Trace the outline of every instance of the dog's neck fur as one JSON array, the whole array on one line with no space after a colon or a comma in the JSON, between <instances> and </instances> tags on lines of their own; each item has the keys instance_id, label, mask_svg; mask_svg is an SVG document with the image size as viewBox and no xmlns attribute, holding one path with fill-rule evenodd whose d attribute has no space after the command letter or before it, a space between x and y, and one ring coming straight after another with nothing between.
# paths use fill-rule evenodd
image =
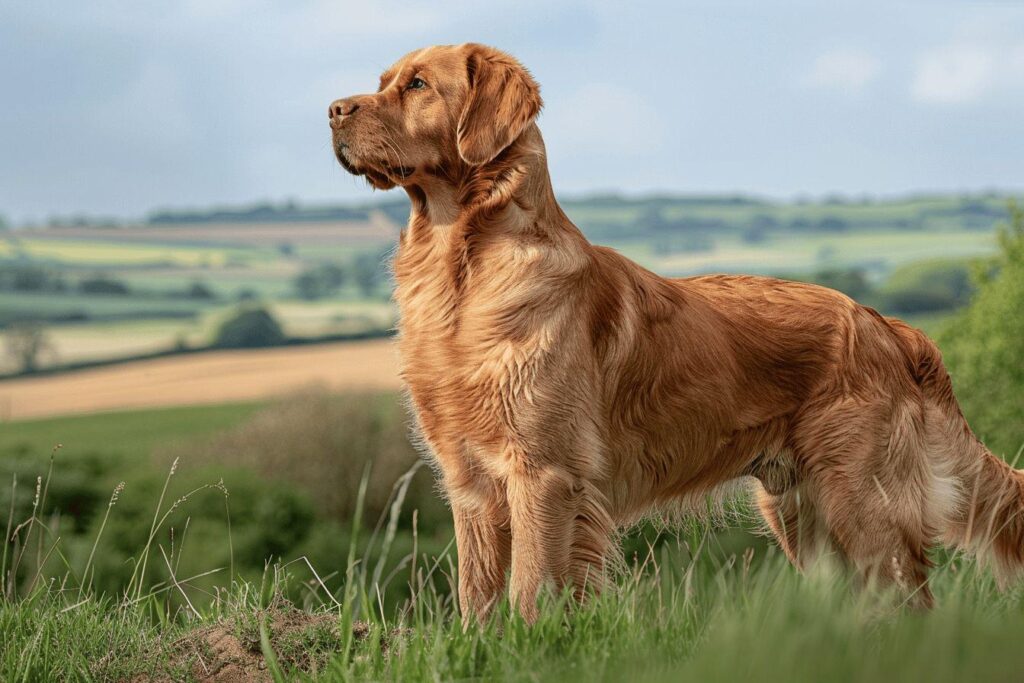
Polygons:
<instances>
[{"instance_id":1,"label":"dog's neck fur","mask_svg":"<svg viewBox=\"0 0 1024 683\"><path fill-rule=\"evenodd\" d=\"M412 203L410 219L402 245L428 242L448 242L454 232L465 238L475 234L501 232L509 236L554 238L558 232L583 236L569 220L556 201L547 167L544 143L536 124L531 124L523 134L493 160L480 166L462 165L451 175L434 172L421 173L415 182L405 187Z\"/></svg>"},{"instance_id":2,"label":"dog's neck fur","mask_svg":"<svg viewBox=\"0 0 1024 683\"><path fill-rule=\"evenodd\" d=\"M394 265L396 284L395 297L400 309L403 334L413 328L441 333L457 328L469 280L482 277L486 264L479 254L492 248L503 249L502 257L515 258L529 250L537 265L543 260L545 275L577 273L589 263L591 247L579 229L567 218L555 198L548 172L543 141L536 125L532 124L509 147L487 164L457 168L452 174L422 173L405 188L412 202L409 224L402 234ZM434 320L423 320L426 310L435 312Z\"/></svg>"}]
</instances>

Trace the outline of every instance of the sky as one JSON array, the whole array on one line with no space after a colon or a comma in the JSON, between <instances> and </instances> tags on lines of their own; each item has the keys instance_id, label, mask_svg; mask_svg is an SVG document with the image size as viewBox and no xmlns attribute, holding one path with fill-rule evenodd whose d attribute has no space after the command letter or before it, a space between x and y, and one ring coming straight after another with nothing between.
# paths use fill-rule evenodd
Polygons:
<instances>
[{"instance_id":1,"label":"sky","mask_svg":"<svg viewBox=\"0 0 1024 683\"><path fill-rule=\"evenodd\" d=\"M77 213L137 218L153 208L244 204L258 201L365 202L382 197L337 167L330 146L326 106L337 97L375 90L378 74L403 54L424 45L472 41L491 44L515 54L539 79L546 106L540 118L556 192L576 196L594 193L747 193L771 197L891 195L915 192L1018 190L1024 189L1024 2L931 1L561 2L536 0L427 2L294 0L52 1L0 0L0 215L21 222Z\"/></svg>"}]
</instances>

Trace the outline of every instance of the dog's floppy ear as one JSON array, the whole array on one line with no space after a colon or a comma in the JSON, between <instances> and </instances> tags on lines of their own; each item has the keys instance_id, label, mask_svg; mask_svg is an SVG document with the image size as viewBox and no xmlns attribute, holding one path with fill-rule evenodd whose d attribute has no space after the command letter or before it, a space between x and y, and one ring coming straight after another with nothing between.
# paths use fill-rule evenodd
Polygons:
<instances>
[{"instance_id":1,"label":"dog's floppy ear","mask_svg":"<svg viewBox=\"0 0 1024 683\"><path fill-rule=\"evenodd\" d=\"M538 84L521 64L509 55L483 45L468 45L467 72L469 83L469 95L459 121L457 132L457 144L460 156L467 164L478 165L489 162L513 142L539 113L542 105Z\"/></svg>"}]
</instances>

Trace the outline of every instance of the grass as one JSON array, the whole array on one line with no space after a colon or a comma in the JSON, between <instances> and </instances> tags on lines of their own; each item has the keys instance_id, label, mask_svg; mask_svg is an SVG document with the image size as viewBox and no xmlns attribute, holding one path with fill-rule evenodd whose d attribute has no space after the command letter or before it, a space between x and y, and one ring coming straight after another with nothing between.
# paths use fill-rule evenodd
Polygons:
<instances>
[{"instance_id":1,"label":"grass","mask_svg":"<svg viewBox=\"0 0 1024 683\"><path fill-rule=\"evenodd\" d=\"M257 403L230 403L225 404L114 412L89 415L28 420L5 424L0 431L0 458L26 454L42 459L59 443L64 445L61 457L72 458L91 452L103 453L115 459L148 461L149 455L157 446L172 447L178 443L230 428L244 421L261 406Z\"/></svg>"},{"instance_id":2,"label":"grass","mask_svg":"<svg viewBox=\"0 0 1024 683\"><path fill-rule=\"evenodd\" d=\"M932 583L940 606L928 614L909 613L882 592L854 590L844 572L826 567L799 577L776 549L738 551L720 543L712 530L693 523L682 532L653 542L630 562L609 591L576 608L563 596L548 596L539 622L528 627L501 604L492 623L463 630L451 595L457 578L452 547L435 556L407 554L405 576L375 581L375 565L357 554L358 513L354 522L344 584L332 592L322 587L319 571L301 562L269 567L260 582L234 581L208 596L192 590L189 578L179 577L139 594L117 597L78 593L72 581L43 583L21 600L0 600L0 677L4 680L211 680L214 671L262 679L357 680L661 681L684 680L851 681L1004 681L1017 680L1024 660L1018 644L1024 635L1024 591L998 592L988 576L960 557L941 558ZM412 587L412 596L392 611L381 610L378 596L403 580ZM281 598L285 584L296 579L310 586L304 605L296 606ZM146 547L135 560L175 564L175 554ZM393 524L374 536L378 547L389 544ZM402 498L398 488L391 519L401 516Z\"/></svg>"},{"instance_id":3,"label":"grass","mask_svg":"<svg viewBox=\"0 0 1024 683\"><path fill-rule=\"evenodd\" d=\"M908 613L882 593L855 590L844 572L828 568L800 577L770 543L749 533L745 513L734 517L740 531L723 531L692 522L669 534L645 527L624 538L626 564L611 590L578 608L551 595L539 623L529 628L500 605L495 623L463 631L453 598L457 564L449 530L441 530L439 543L416 533L425 511L408 509L416 498L411 476L392 489L390 500L370 500L390 487L367 476L350 493L349 530L331 527L335 559L318 561L303 553L272 561L261 575L240 572L238 554L259 493L225 474L231 497L217 495L217 479L175 485L181 471L140 488L128 469L128 489L90 526L91 540L75 539L34 505L10 526L21 527L0 568L4 577L24 548L15 595L0 589L0 680L201 680L213 670L256 678L279 671L282 679L335 680L693 680L864 681L887 680L1014 680L1024 661L1017 644L1024 635L1024 590L998 593L990 577L965 559L937 554L932 586L940 606L929 614ZM16 439L0 432L0 454L14 446L48 450L56 437L68 443L51 478L44 475L36 498L56 493L65 470L59 463L91 449L123 447L140 455L175 442L183 457L195 451L194 465L235 452L275 458L281 443L297 444L323 420L313 417L292 429L287 404L252 416L253 406L236 405L211 408L163 410L18 423ZM126 516L150 530L136 535L128 562L107 557L127 531ZM122 566L134 577L145 563L149 578L102 592L90 586L109 585L104 574ZM391 404L382 396L375 411L338 419L349 430L370 433L373 414ZM322 457L340 447L324 432L316 432L308 441L329 444ZM218 504L231 523L213 522L203 507ZM339 453L343 470L361 469L354 453ZM368 403L365 398L322 409L351 411ZM381 510L378 524L359 522L362 510ZM326 467L303 454L293 467ZM291 412L316 416L311 405L297 404ZM195 436L220 434L202 447ZM387 452L386 440L364 450Z\"/></svg>"},{"instance_id":4,"label":"grass","mask_svg":"<svg viewBox=\"0 0 1024 683\"><path fill-rule=\"evenodd\" d=\"M39 513L61 476L60 466L40 480L28 519L11 519L0 574L0 680L211 680L213 671L258 680L351 680L668 681L685 680L844 681L913 680L952 681L1013 681L1024 666L1024 585L999 593L989 575L965 557L936 552L932 583L939 607L928 613L910 612L883 591L856 589L847 573L825 562L804 576L796 572L773 545L750 532L756 525L742 504L731 515L732 531L691 520L667 532L646 525L627 534L624 566L609 590L579 607L564 596L548 595L539 623L528 627L502 603L492 623L464 630L454 596L458 579L455 543L428 544L416 534L418 511L408 509L411 475L398 479L376 525L359 520L369 501L367 469L355 491L350 526L335 539L343 555L326 565L316 565L303 556L268 563L261 577L235 571L240 529L249 520L235 516L220 531L221 558L208 545L185 540L192 509L203 503L200 492L223 485L212 481L192 493L176 494L174 469L149 491L143 508L115 497L94 529L86 566L68 561L54 521ZM218 409L152 411L141 414L40 421L19 425L20 439L44 447L58 434L89 448L120 440L140 450L240 420L252 408L235 405ZM141 536L128 564L133 579L112 592L95 591L88 566L99 572L127 513L151 531ZM248 501L235 497L230 508L238 515ZM184 532L167 536L172 523Z\"/></svg>"}]
</instances>

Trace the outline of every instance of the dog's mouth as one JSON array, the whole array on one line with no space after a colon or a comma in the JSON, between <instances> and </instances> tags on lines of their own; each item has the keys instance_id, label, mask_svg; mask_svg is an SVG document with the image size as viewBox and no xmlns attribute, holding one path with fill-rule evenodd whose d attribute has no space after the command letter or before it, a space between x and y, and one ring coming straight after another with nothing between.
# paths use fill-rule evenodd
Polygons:
<instances>
[{"instance_id":1,"label":"dog's mouth","mask_svg":"<svg viewBox=\"0 0 1024 683\"><path fill-rule=\"evenodd\" d=\"M365 176L369 179L379 184L389 182L400 182L412 176L416 171L415 167L401 166L393 166L382 162L379 169L363 160L356 158L348 144L340 141L335 143L335 154L341 166L349 173L356 176Z\"/></svg>"}]
</instances>

